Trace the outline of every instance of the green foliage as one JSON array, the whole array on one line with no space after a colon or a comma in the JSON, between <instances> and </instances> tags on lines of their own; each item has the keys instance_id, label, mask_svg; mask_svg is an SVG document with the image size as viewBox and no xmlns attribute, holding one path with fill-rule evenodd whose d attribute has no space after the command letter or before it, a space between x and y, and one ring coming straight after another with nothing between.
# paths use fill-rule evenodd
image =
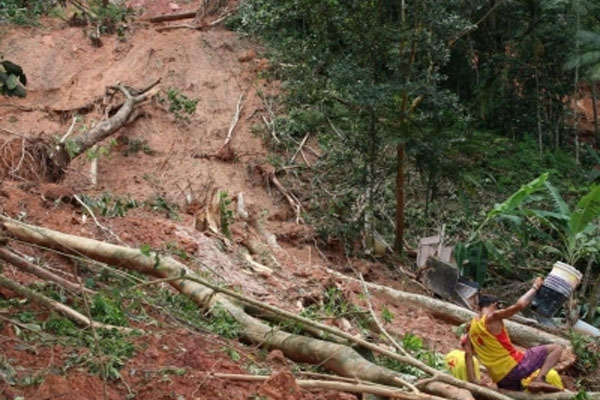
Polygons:
<instances>
[{"instance_id":1,"label":"green foliage","mask_svg":"<svg viewBox=\"0 0 600 400\"><path fill-rule=\"evenodd\" d=\"M235 215L234 211L229 208L231 201L226 192L222 191L219 191L219 203L220 223L221 229L223 233L227 238L231 239L231 232L230 228L234 221Z\"/></svg>"},{"instance_id":2,"label":"green foliage","mask_svg":"<svg viewBox=\"0 0 600 400\"><path fill-rule=\"evenodd\" d=\"M454 256L461 276L469 277L474 279L481 285L483 284L487 276L488 260L488 249L490 243L478 241L480 242L458 243L455 245Z\"/></svg>"},{"instance_id":3,"label":"green foliage","mask_svg":"<svg viewBox=\"0 0 600 400\"><path fill-rule=\"evenodd\" d=\"M443 78L438 72L448 57L447 40L470 25L453 9L438 2L425 1L406 8L404 17L399 3L384 1L369 2L303 1L285 0L276 2L253 0L243 3L232 25L243 32L260 35L269 43L275 78L284 80L286 116L275 118L273 124L279 138L277 148L292 153L307 133L316 136L322 155L315 167L299 173L302 183L299 192L311 193L308 216L326 241L341 241L343 246L353 248L365 225L364 218L378 231L388 231L387 215L393 214L393 180L397 163L395 146L402 143L425 141L435 138L447 148L447 141L459 131L457 122L462 113L452 93L438 88ZM435 163L427 164L427 150L424 145L419 153L424 166L435 172L429 175L433 192L443 172L444 151L440 151ZM367 190L372 194L365 200ZM341 164L352 168L338 168Z\"/></svg>"},{"instance_id":4,"label":"green foliage","mask_svg":"<svg viewBox=\"0 0 600 400\"><path fill-rule=\"evenodd\" d=\"M221 336L230 339L238 338L241 334L241 328L240 324L236 321L230 313L221 306L217 304L216 306L212 308L211 313L210 327L212 331Z\"/></svg>"},{"instance_id":5,"label":"green foliage","mask_svg":"<svg viewBox=\"0 0 600 400\"><path fill-rule=\"evenodd\" d=\"M585 77L590 81L595 82L600 80L600 34L591 31L581 30L576 33L575 40L579 43L574 52L564 65L566 69L571 70L578 68L583 69Z\"/></svg>"},{"instance_id":6,"label":"green foliage","mask_svg":"<svg viewBox=\"0 0 600 400\"><path fill-rule=\"evenodd\" d=\"M93 296L90 308L91 313L94 320L105 323L118 326L127 326L127 319L122 309L119 301L112 299L101 294L97 294Z\"/></svg>"},{"instance_id":7,"label":"green foliage","mask_svg":"<svg viewBox=\"0 0 600 400\"><path fill-rule=\"evenodd\" d=\"M520 232L529 231L534 236L551 242L543 248L548 252L559 255L567 263L575 265L580 258L598 252L600 243L596 240L598 228L597 222L600 217L600 186L592 185L589 190L576 204L572 212L558 191L547 179L548 175L544 174L512 195L504 202L498 205L489 213L484 222L494 219L500 219L508 221ZM532 196L534 192L538 191L541 187L545 187L553 208L548 209L548 202L543 199L537 199ZM540 204L542 208L534 207L535 203ZM528 200L531 204L527 204Z\"/></svg>"},{"instance_id":8,"label":"green foliage","mask_svg":"<svg viewBox=\"0 0 600 400\"><path fill-rule=\"evenodd\" d=\"M69 361L68 359L66 364L82 364L87 367L91 373L100 373L104 370L105 378L115 380L121 378L119 370L124 366L126 361L134 355L135 351L134 345L129 341L122 334L115 330L98 329L97 333L99 337L100 356L102 357L102 362L92 354L76 355L72 355ZM83 339L89 349L93 349L97 345L92 335L85 335Z\"/></svg>"},{"instance_id":9,"label":"green foliage","mask_svg":"<svg viewBox=\"0 0 600 400\"><path fill-rule=\"evenodd\" d=\"M75 348L79 347L85 349L84 351L74 351L69 354L63 366L63 370L81 366L86 368L92 373L98 373L105 372L105 377L109 379L120 379L119 371L128 359L134 355L136 349L131 341L124 335L115 330L96 329L97 340L91 330L78 329L70 320L56 314L51 313L42 325L43 330L60 337L51 339L43 336L44 340L56 340L64 346ZM92 317L96 319L102 315L106 315L107 301L104 297L101 301L103 311ZM114 315L110 318L105 318L105 322L113 323L118 321L113 317L117 314L114 310L108 312ZM114 303L107 307L114 308Z\"/></svg>"},{"instance_id":10,"label":"green foliage","mask_svg":"<svg viewBox=\"0 0 600 400\"><path fill-rule=\"evenodd\" d=\"M600 356L598 343L594 342L594 340L588 336L573 332L571 335L571 343L575 354L577 358L575 365L582 373L586 374L595 373L600 363Z\"/></svg>"},{"instance_id":11,"label":"green foliage","mask_svg":"<svg viewBox=\"0 0 600 400\"><path fill-rule=\"evenodd\" d=\"M427 349L422 339L411 332L407 332L402 339L402 347L418 359L430 366L437 369L441 369L444 364L443 356ZM384 359L382 364L386 367L395 370L399 372L417 376L423 376L424 374L420 369L404 364L392 359Z\"/></svg>"},{"instance_id":12,"label":"green foliage","mask_svg":"<svg viewBox=\"0 0 600 400\"><path fill-rule=\"evenodd\" d=\"M381 317L384 322L385 323L389 324L390 323L393 321L394 317L393 313L384 305L382 308L381 313Z\"/></svg>"},{"instance_id":13,"label":"green foliage","mask_svg":"<svg viewBox=\"0 0 600 400\"><path fill-rule=\"evenodd\" d=\"M0 94L7 96L26 97L26 89L22 86L27 84L27 79L25 74L20 66L8 60L0 61Z\"/></svg>"},{"instance_id":14,"label":"green foliage","mask_svg":"<svg viewBox=\"0 0 600 400\"><path fill-rule=\"evenodd\" d=\"M56 335L63 336L74 336L77 334L78 330L71 320L57 315L52 313L43 324L43 329Z\"/></svg>"},{"instance_id":15,"label":"green foliage","mask_svg":"<svg viewBox=\"0 0 600 400\"><path fill-rule=\"evenodd\" d=\"M77 142L71 139L67 139L64 144L66 150L68 154L70 159L72 159L76 157L81 151L81 149Z\"/></svg>"},{"instance_id":16,"label":"green foliage","mask_svg":"<svg viewBox=\"0 0 600 400\"><path fill-rule=\"evenodd\" d=\"M233 362L238 362L241 358L240 354L234 349L229 347L223 349L224 351L229 357Z\"/></svg>"},{"instance_id":17,"label":"green foliage","mask_svg":"<svg viewBox=\"0 0 600 400\"><path fill-rule=\"evenodd\" d=\"M89 161L103 157L108 157L110 153L110 148L117 147L117 140L111 139L108 146L100 146L98 147L94 146L87 150L86 155ZM72 158L78 154L79 154L80 149L77 148L71 149L76 151L72 154L68 147L67 148L70 157Z\"/></svg>"},{"instance_id":18,"label":"green foliage","mask_svg":"<svg viewBox=\"0 0 600 400\"><path fill-rule=\"evenodd\" d=\"M411 353L417 353L423 349L424 345L422 339L411 332L407 332L402 339L402 345L404 349Z\"/></svg>"},{"instance_id":19,"label":"green foliage","mask_svg":"<svg viewBox=\"0 0 600 400\"><path fill-rule=\"evenodd\" d=\"M330 286L326 288L324 297L323 302L323 310L325 315L332 316L339 316L354 311L355 307L353 304L348 302L343 293L340 289L335 286Z\"/></svg>"},{"instance_id":20,"label":"green foliage","mask_svg":"<svg viewBox=\"0 0 600 400\"><path fill-rule=\"evenodd\" d=\"M17 317L20 322L25 323L30 323L35 321L36 319L35 315L30 311L28 310L26 310L19 313Z\"/></svg>"},{"instance_id":21,"label":"green foliage","mask_svg":"<svg viewBox=\"0 0 600 400\"><path fill-rule=\"evenodd\" d=\"M186 368L181 368L170 366L162 368L159 370L159 374L163 375L167 375L184 376L187 372Z\"/></svg>"},{"instance_id":22,"label":"green foliage","mask_svg":"<svg viewBox=\"0 0 600 400\"><path fill-rule=\"evenodd\" d=\"M89 11L86 16L88 18L91 25L99 30L100 34L111 34L116 33L122 37L127 26L128 18L133 15L133 9L126 6L124 2L118 2L98 0L89 0Z\"/></svg>"},{"instance_id":23,"label":"green foliage","mask_svg":"<svg viewBox=\"0 0 600 400\"><path fill-rule=\"evenodd\" d=\"M81 195L82 201L93 211L103 216L112 218L119 217L124 217L129 211L143 206L153 211L164 212L167 218L177 220L179 217L179 208L176 204L171 203L162 196L157 196L147 201L141 202L129 197L121 197L113 196L107 193L104 193L95 199L86 195ZM84 209L85 213L88 211Z\"/></svg>"},{"instance_id":24,"label":"green foliage","mask_svg":"<svg viewBox=\"0 0 600 400\"><path fill-rule=\"evenodd\" d=\"M189 116L195 113L198 101L198 99L190 99L185 95L181 93L178 89L174 88L168 88L166 95L167 96L166 101L163 96L158 96L158 100L160 103L164 103L168 100L168 108L169 112L173 113L176 119L184 121L189 121Z\"/></svg>"},{"instance_id":25,"label":"green foliage","mask_svg":"<svg viewBox=\"0 0 600 400\"><path fill-rule=\"evenodd\" d=\"M481 225L481 227L491 220L501 216L507 218L511 215L514 215L514 211L530 196L535 192L540 190L548 179L548 174L547 172L529 183L524 185L507 199L504 202L496 204L492 210L487 214L486 218Z\"/></svg>"},{"instance_id":26,"label":"green foliage","mask_svg":"<svg viewBox=\"0 0 600 400\"><path fill-rule=\"evenodd\" d=\"M127 138L127 146L125 152L124 150L124 155L127 156L134 155L141 151L145 154L152 156L157 153L149 146L147 139L141 139Z\"/></svg>"},{"instance_id":27,"label":"green foliage","mask_svg":"<svg viewBox=\"0 0 600 400\"><path fill-rule=\"evenodd\" d=\"M5 23L10 23L20 25L36 25L39 17L48 13L55 5L57 1L49 0L40 1L38 0L0 0L0 24Z\"/></svg>"},{"instance_id":28,"label":"green foliage","mask_svg":"<svg viewBox=\"0 0 600 400\"><path fill-rule=\"evenodd\" d=\"M158 211L166 213L166 217L170 219L177 220L180 218L178 213L179 207L175 204L170 202L162 196L158 195L152 199L149 203L149 205L153 211Z\"/></svg>"},{"instance_id":29,"label":"green foliage","mask_svg":"<svg viewBox=\"0 0 600 400\"><path fill-rule=\"evenodd\" d=\"M100 215L107 217L124 217L129 210L139 207L141 205L134 199L128 198L112 197L110 194L104 193L101 196L95 199L86 195L81 195L82 201L91 209L100 212Z\"/></svg>"},{"instance_id":30,"label":"green foliage","mask_svg":"<svg viewBox=\"0 0 600 400\"><path fill-rule=\"evenodd\" d=\"M580 389L574 397L572 397L572 400L589 400L589 395L588 395L586 390L584 389Z\"/></svg>"}]
</instances>

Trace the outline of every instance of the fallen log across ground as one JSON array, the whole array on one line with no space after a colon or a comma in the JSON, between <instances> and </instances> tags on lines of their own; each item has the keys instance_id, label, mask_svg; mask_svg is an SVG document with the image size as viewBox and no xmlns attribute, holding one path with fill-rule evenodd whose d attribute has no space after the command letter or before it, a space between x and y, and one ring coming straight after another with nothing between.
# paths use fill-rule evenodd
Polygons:
<instances>
[{"instance_id":1,"label":"fallen log across ground","mask_svg":"<svg viewBox=\"0 0 600 400\"><path fill-rule=\"evenodd\" d=\"M141 250L116 245L29 225L1 216L0 224L9 233L22 241L87 257L119 267L135 270L144 274L170 280L170 284L201 307L210 310L217 305L230 313L243 329L242 334L245 339L270 349L279 349L289 358L295 361L320 365L337 374L383 385L412 388L412 391L404 392L412 399L441 399L434 395L430 395L416 389L405 381L401 375L396 372L372 363L363 358L351 347L298 335L291 334L268 325L264 322L247 314L242 307L231 301L230 297L285 316L290 319L312 325L354 342L369 350L415 367L432 376L431 381L437 381L468 390L478 397L500 400L506 400L510 397L490 389L459 380L443 372L428 366L410 356L403 356L332 327L315 322L248 298L241 294L217 287L203 280L185 265L169 257L164 257L156 253L144 254Z\"/></svg>"},{"instance_id":2,"label":"fallen log across ground","mask_svg":"<svg viewBox=\"0 0 600 400\"><path fill-rule=\"evenodd\" d=\"M384 397L398 399L402 399L406 398L406 393L389 387L360 382L354 382L334 380L308 380L298 379L294 382L300 387L306 389L320 389L340 391L355 393L371 394ZM452 389L447 388L448 385L437 382L433 382L428 384L441 395L444 395L444 398L460 400L473 400L472 396L467 390L451 387ZM221 373L212 373L208 376L226 380L256 382L263 382L268 380L271 376L233 374Z\"/></svg>"},{"instance_id":3,"label":"fallen log across ground","mask_svg":"<svg viewBox=\"0 0 600 400\"><path fill-rule=\"evenodd\" d=\"M111 325L98 322L92 320L86 316L71 308L57 301L36 292L5 277L4 275L0 274L0 287L3 287L34 302L46 307L59 313L73 321L77 324L81 326L87 327L91 325L95 328L100 328L110 330L114 329L124 333L132 333L133 329L125 327Z\"/></svg>"},{"instance_id":4,"label":"fallen log across ground","mask_svg":"<svg viewBox=\"0 0 600 400\"><path fill-rule=\"evenodd\" d=\"M385 286L375 284L366 281L366 284L371 291L384 295L391 301L404 304L409 303L425 309L435 316L436 316L459 323L469 322L476 314L474 312L462 307L426 296L402 291ZM571 351L572 347L570 341L562 337L551 334L532 327L528 326L509 320L505 320L505 325L514 343L526 347L530 347L542 344L552 343L556 343ZM328 273L339 278L361 285L360 280L330 269L326 269Z\"/></svg>"}]
</instances>

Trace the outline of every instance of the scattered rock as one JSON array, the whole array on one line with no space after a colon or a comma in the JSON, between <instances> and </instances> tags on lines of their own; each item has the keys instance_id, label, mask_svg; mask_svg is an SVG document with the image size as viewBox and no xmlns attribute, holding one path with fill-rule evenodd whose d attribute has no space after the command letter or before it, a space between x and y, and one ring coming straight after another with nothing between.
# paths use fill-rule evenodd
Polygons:
<instances>
[{"instance_id":1,"label":"scattered rock","mask_svg":"<svg viewBox=\"0 0 600 400\"><path fill-rule=\"evenodd\" d=\"M255 59L255 66L254 70L257 72L261 72L267 70L271 67L270 61L267 59L265 58Z\"/></svg>"},{"instance_id":2,"label":"scattered rock","mask_svg":"<svg viewBox=\"0 0 600 400\"><path fill-rule=\"evenodd\" d=\"M57 184L49 183L41 184L39 189L43 200L48 201L52 201L61 200L70 203L74 201L73 196L75 195L75 191L69 187Z\"/></svg>"},{"instance_id":3,"label":"scattered rock","mask_svg":"<svg viewBox=\"0 0 600 400\"><path fill-rule=\"evenodd\" d=\"M248 62L252 60L256 57L256 53L254 50L250 49L251 50L247 50L241 54L238 58L238 61L242 62Z\"/></svg>"},{"instance_id":4,"label":"scattered rock","mask_svg":"<svg viewBox=\"0 0 600 400\"><path fill-rule=\"evenodd\" d=\"M282 371L272 375L269 379L262 384L258 390L258 393L263 395L272 400L295 400L301 398L302 396L300 387L298 386L294 377L289 371Z\"/></svg>"}]
</instances>

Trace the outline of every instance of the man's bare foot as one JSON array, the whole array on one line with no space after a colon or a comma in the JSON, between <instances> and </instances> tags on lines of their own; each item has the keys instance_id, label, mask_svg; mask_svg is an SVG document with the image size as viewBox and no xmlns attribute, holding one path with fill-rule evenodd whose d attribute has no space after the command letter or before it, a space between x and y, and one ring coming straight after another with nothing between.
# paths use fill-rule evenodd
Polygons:
<instances>
[{"instance_id":1,"label":"man's bare foot","mask_svg":"<svg viewBox=\"0 0 600 400\"><path fill-rule=\"evenodd\" d=\"M554 386L544 382L542 380L536 379L531 382L526 388L529 391L533 393L543 392L548 393L556 392L561 391L560 389Z\"/></svg>"},{"instance_id":2,"label":"man's bare foot","mask_svg":"<svg viewBox=\"0 0 600 400\"><path fill-rule=\"evenodd\" d=\"M556 371L561 372L572 365L576 360L576 356L570 351L566 350L562 352L559 362L553 367Z\"/></svg>"}]
</instances>

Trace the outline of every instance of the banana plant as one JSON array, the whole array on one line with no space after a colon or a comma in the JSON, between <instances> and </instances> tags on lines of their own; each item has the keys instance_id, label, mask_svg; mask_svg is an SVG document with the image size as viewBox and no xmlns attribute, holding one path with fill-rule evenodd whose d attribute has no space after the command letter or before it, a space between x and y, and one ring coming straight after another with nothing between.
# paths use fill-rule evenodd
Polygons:
<instances>
[{"instance_id":1,"label":"banana plant","mask_svg":"<svg viewBox=\"0 0 600 400\"><path fill-rule=\"evenodd\" d=\"M472 276L479 284L483 284L487 274L488 259L490 255L500 261L507 267L508 263L492 241L481 239L481 231L487 224L494 220L501 219L509 223L509 224L522 242L526 242L528 235L524 225L525 216L521 213L522 205L529 200L533 194L543 189L548 177L548 173L544 173L539 177L524 185L503 202L495 205L487 214L485 219L476 229L472 231L466 242L456 244L454 254L460 274L466 276Z\"/></svg>"},{"instance_id":2,"label":"banana plant","mask_svg":"<svg viewBox=\"0 0 600 400\"><path fill-rule=\"evenodd\" d=\"M532 209L526 211L529 218L547 228L558 237L558 245L545 245L544 250L562 257L564 261L573 266L583 257L596 252L600 249L600 242L597 235L599 230L598 220L600 216L600 185L592 185L588 193L579 200L572 211L551 182L546 182L545 185L555 204L555 211L547 211Z\"/></svg>"},{"instance_id":3,"label":"banana plant","mask_svg":"<svg viewBox=\"0 0 600 400\"><path fill-rule=\"evenodd\" d=\"M534 232L536 236L549 241L543 248L548 252L556 255L569 264L574 266L581 258L600 250L600 242L597 237L599 229L598 221L600 217L600 185L591 185L588 193L581 198L572 210L555 187L547 180L548 174L546 173L524 186L502 203L496 205L488 214L480 228L488 222L495 219L503 219L511 222L510 226L514 228L521 227ZM540 209L529 206L532 194L540 190L544 187L553 204L553 209Z\"/></svg>"}]
</instances>

